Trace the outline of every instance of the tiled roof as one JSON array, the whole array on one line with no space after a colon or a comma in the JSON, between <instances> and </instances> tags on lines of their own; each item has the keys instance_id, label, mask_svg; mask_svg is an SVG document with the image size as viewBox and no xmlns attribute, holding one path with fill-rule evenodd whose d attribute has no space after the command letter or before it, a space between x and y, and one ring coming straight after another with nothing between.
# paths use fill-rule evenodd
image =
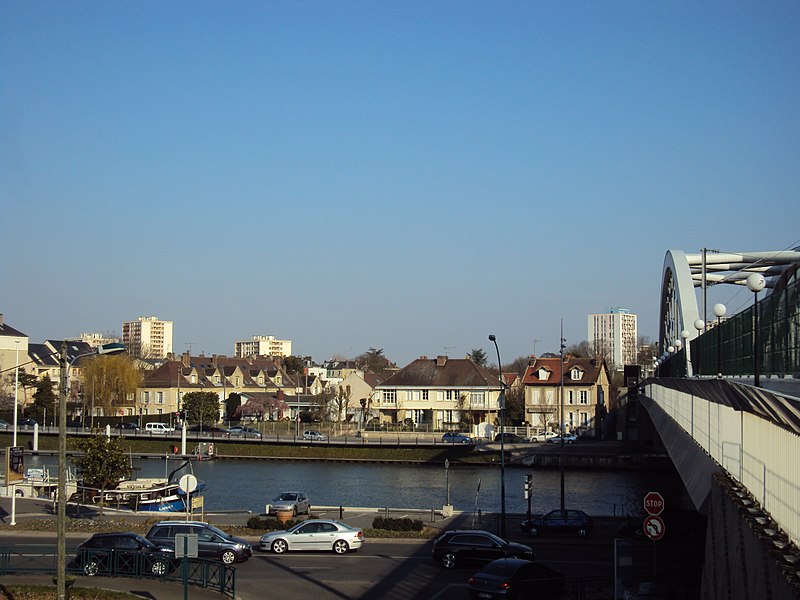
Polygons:
<instances>
[{"instance_id":1,"label":"tiled roof","mask_svg":"<svg viewBox=\"0 0 800 600\"><path fill-rule=\"evenodd\" d=\"M597 359L577 358L568 355L564 360L564 385L586 385L590 383L596 383L600 377L603 362ZM552 385L556 383L560 384L562 375L561 358L536 358L533 364L528 366L521 382L525 385ZM580 368L584 373L580 379L572 380L569 374L574 367ZM551 373L547 379L539 379L538 373L542 367Z\"/></svg>"},{"instance_id":2,"label":"tiled roof","mask_svg":"<svg viewBox=\"0 0 800 600\"><path fill-rule=\"evenodd\" d=\"M485 368L480 366L468 359L451 359L447 357L441 356L434 359L429 359L425 357L415 360L381 383L379 387L408 387L412 386L421 387L486 387L501 388L501 382Z\"/></svg>"}]
</instances>

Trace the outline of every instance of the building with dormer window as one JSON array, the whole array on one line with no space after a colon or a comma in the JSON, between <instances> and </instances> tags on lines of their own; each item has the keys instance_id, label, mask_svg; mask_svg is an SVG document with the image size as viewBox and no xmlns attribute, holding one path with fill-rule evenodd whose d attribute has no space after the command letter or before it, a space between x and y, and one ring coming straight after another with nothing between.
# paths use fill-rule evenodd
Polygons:
<instances>
[{"instance_id":1,"label":"building with dormer window","mask_svg":"<svg viewBox=\"0 0 800 600\"><path fill-rule=\"evenodd\" d=\"M604 362L598 359L578 358L566 356L562 367L561 358L540 358L532 357L522 379L524 391L526 421L535 429L543 428L555 431L559 430L559 416L561 405L561 394L563 389L564 420L567 431L599 435L601 421L605 414L610 390L608 373Z\"/></svg>"}]
</instances>

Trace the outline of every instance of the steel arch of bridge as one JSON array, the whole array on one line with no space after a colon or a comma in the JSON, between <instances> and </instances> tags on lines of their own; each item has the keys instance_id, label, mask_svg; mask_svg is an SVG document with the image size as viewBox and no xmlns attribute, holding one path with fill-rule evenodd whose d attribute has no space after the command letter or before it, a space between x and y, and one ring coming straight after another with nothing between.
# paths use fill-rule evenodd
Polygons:
<instances>
[{"instance_id":1,"label":"steel arch of bridge","mask_svg":"<svg viewBox=\"0 0 800 600\"><path fill-rule=\"evenodd\" d=\"M667 348L680 338L683 331L689 332L687 341L694 340L701 332L694 328L695 321L701 318L705 320L706 315L701 315L695 292L695 287L707 287L723 283L744 285L750 273L761 273L766 279L767 294L782 280L782 275L791 267L800 265L800 248L786 251L734 253L723 253L711 251L695 254L687 254L680 250L668 250L665 257L662 275L660 310L658 355L663 357L668 354Z\"/></svg>"}]
</instances>

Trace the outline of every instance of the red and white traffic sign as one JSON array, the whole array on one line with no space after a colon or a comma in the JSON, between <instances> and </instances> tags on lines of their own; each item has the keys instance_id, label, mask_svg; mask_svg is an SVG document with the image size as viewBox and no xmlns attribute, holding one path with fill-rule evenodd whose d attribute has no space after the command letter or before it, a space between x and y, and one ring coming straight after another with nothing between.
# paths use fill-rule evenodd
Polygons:
<instances>
[{"instance_id":1,"label":"red and white traffic sign","mask_svg":"<svg viewBox=\"0 0 800 600\"><path fill-rule=\"evenodd\" d=\"M664 536L665 530L665 523L658 515L650 515L644 519L643 528L645 535L649 538L654 541L660 540Z\"/></svg>"},{"instance_id":2,"label":"red and white traffic sign","mask_svg":"<svg viewBox=\"0 0 800 600\"><path fill-rule=\"evenodd\" d=\"M646 493L644 500L644 508L649 515L658 515L662 513L665 507L665 502L660 493L653 491Z\"/></svg>"}]
</instances>

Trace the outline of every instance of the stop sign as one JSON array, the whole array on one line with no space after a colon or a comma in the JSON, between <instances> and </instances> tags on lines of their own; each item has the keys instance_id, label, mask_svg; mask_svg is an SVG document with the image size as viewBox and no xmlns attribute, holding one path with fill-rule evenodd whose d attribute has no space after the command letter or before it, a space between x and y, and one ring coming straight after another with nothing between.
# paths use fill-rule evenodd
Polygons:
<instances>
[{"instance_id":1,"label":"stop sign","mask_svg":"<svg viewBox=\"0 0 800 600\"><path fill-rule=\"evenodd\" d=\"M664 510L665 502L660 493L653 491L647 493L644 499L644 507L649 515L659 515Z\"/></svg>"}]
</instances>

